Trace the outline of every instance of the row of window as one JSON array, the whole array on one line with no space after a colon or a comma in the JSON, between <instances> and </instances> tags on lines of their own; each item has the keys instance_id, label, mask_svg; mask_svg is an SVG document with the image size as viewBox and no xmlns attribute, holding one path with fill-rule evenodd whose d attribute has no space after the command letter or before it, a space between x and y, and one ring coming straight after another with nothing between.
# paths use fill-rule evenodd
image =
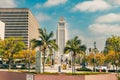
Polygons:
<instances>
[{"instance_id":1,"label":"row of window","mask_svg":"<svg viewBox=\"0 0 120 80\"><path fill-rule=\"evenodd\" d=\"M27 23L6 23L6 25L11 25L9 26L15 25L19 25L17 26L22 25L24 26L29 24Z\"/></svg>"},{"instance_id":2,"label":"row of window","mask_svg":"<svg viewBox=\"0 0 120 80\"><path fill-rule=\"evenodd\" d=\"M1 20L6 21L28 21L28 19L26 18L9 18L11 19L5 18L0 18Z\"/></svg>"},{"instance_id":3,"label":"row of window","mask_svg":"<svg viewBox=\"0 0 120 80\"><path fill-rule=\"evenodd\" d=\"M15 19L19 20L17 19L22 20L28 20L28 18L26 17L12 17L14 18L10 17L0 17L1 20L17 20Z\"/></svg>"},{"instance_id":4,"label":"row of window","mask_svg":"<svg viewBox=\"0 0 120 80\"><path fill-rule=\"evenodd\" d=\"M5 36L28 36L28 34L7 34L6 32Z\"/></svg>"},{"instance_id":5,"label":"row of window","mask_svg":"<svg viewBox=\"0 0 120 80\"><path fill-rule=\"evenodd\" d=\"M19 33L24 32L25 32L25 33L29 31L27 30L21 29L23 30L19 29L14 29L16 30L12 29L5 29L6 32L17 32L15 33L21 32Z\"/></svg>"},{"instance_id":6,"label":"row of window","mask_svg":"<svg viewBox=\"0 0 120 80\"><path fill-rule=\"evenodd\" d=\"M8 34L27 34L27 32L19 31L18 33L17 31L13 32L15 31L11 32L5 31L7 35Z\"/></svg>"},{"instance_id":7,"label":"row of window","mask_svg":"<svg viewBox=\"0 0 120 80\"><path fill-rule=\"evenodd\" d=\"M0 15L0 17L28 17L28 15Z\"/></svg>"},{"instance_id":8,"label":"row of window","mask_svg":"<svg viewBox=\"0 0 120 80\"><path fill-rule=\"evenodd\" d=\"M16 27L18 28L14 27L5 27L5 30L28 30L28 27Z\"/></svg>"},{"instance_id":9,"label":"row of window","mask_svg":"<svg viewBox=\"0 0 120 80\"><path fill-rule=\"evenodd\" d=\"M21 21L17 20L5 20L2 22L11 23L22 23L20 22L24 23L28 23L28 21L26 20L19 20Z\"/></svg>"},{"instance_id":10,"label":"row of window","mask_svg":"<svg viewBox=\"0 0 120 80\"><path fill-rule=\"evenodd\" d=\"M0 14L28 14L28 12L0 12Z\"/></svg>"}]
</instances>

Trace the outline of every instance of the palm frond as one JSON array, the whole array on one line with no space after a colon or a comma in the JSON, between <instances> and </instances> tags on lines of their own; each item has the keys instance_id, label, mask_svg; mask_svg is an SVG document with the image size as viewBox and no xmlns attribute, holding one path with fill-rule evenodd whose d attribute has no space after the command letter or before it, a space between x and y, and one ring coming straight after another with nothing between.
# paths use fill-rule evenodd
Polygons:
<instances>
[{"instance_id":1,"label":"palm frond","mask_svg":"<svg viewBox=\"0 0 120 80\"><path fill-rule=\"evenodd\" d=\"M32 41L31 39L32 45L32 49L34 49L39 46L42 46L43 45L42 41L34 39Z\"/></svg>"},{"instance_id":2,"label":"palm frond","mask_svg":"<svg viewBox=\"0 0 120 80\"><path fill-rule=\"evenodd\" d=\"M54 31L50 32L50 35L49 33L46 40L50 40L49 39L53 38L54 35L53 32Z\"/></svg>"}]
</instances>

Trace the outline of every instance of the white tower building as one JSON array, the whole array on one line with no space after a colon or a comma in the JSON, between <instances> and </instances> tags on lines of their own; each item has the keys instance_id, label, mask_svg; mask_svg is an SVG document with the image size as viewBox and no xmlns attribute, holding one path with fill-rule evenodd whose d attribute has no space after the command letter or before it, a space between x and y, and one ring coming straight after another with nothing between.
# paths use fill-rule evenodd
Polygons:
<instances>
[{"instance_id":1,"label":"white tower building","mask_svg":"<svg viewBox=\"0 0 120 80\"><path fill-rule=\"evenodd\" d=\"M4 40L5 30L5 22L4 24L1 20L0 23L0 39Z\"/></svg>"},{"instance_id":2,"label":"white tower building","mask_svg":"<svg viewBox=\"0 0 120 80\"><path fill-rule=\"evenodd\" d=\"M57 40L58 48L58 52L56 56L57 56L58 62L60 65L63 55L65 46L67 38L67 33L66 26L66 22L63 17L60 17L58 24L57 33Z\"/></svg>"}]
</instances>

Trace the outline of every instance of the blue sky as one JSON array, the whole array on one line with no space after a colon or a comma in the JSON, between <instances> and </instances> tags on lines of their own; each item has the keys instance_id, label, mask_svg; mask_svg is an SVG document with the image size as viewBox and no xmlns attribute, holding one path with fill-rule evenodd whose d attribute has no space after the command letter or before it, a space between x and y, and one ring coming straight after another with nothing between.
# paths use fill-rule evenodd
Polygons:
<instances>
[{"instance_id":1,"label":"blue sky","mask_svg":"<svg viewBox=\"0 0 120 80\"><path fill-rule=\"evenodd\" d=\"M120 35L120 0L0 0L0 7L3 8L30 8L31 12L32 12L39 22L41 27L44 28L45 28L49 31L54 31L55 34L57 28L57 24L60 16L63 16L65 19L67 23L68 34L68 39L70 39L74 37L75 36L79 36L79 37L82 41L82 43L87 45L88 49L89 47L93 48L93 42L96 41L97 47L100 51L101 50L105 47L104 46L106 38L111 37L111 35Z\"/></svg>"}]
</instances>

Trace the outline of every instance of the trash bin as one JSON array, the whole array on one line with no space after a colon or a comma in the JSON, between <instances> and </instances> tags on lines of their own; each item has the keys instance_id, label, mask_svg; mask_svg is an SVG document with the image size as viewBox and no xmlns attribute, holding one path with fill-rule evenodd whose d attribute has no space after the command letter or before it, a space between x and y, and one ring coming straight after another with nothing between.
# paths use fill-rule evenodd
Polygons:
<instances>
[{"instance_id":1,"label":"trash bin","mask_svg":"<svg viewBox=\"0 0 120 80\"><path fill-rule=\"evenodd\" d=\"M58 66L58 72L61 72L61 66Z\"/></svg>"}]
</instances>

